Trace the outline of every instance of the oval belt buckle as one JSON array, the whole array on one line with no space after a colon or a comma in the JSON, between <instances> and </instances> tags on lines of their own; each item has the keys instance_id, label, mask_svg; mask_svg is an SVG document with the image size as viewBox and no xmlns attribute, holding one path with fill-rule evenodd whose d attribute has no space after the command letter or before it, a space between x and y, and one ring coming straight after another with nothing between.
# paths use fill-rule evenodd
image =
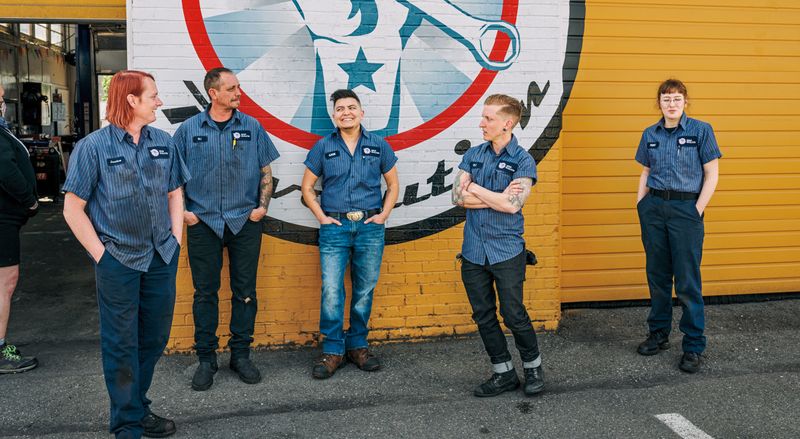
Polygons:
<instances>
[{"instance_id":1,"label":"oval belt buckle","mask_svg":"<svg viewBox=\"0 0 800 439\"><path fill-rule=\"evenodd\" d=\"M346 215L349 221L357 222L360 221L363 217L363 212L361 211L351 211L353 212L348 212Z\"/></svg>"}]
</instances>

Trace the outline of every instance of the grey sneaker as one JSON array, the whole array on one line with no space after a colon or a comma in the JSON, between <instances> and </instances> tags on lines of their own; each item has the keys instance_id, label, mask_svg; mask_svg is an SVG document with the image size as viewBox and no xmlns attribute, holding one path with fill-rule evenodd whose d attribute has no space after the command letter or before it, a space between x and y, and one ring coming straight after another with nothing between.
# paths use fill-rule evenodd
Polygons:
<instances>
[{"instance_id":1,"label":"grey sneaker","mask_svg":"<svg viewBox=\"0 0 800 439\"><path fill-rule=\"evenodd\" d=\"M14 345L6 344L0 347L0 374L7 374L23 372L34 368L38 366L38 360L34 357L24 357Z\"/></svg>"}]
</instances>

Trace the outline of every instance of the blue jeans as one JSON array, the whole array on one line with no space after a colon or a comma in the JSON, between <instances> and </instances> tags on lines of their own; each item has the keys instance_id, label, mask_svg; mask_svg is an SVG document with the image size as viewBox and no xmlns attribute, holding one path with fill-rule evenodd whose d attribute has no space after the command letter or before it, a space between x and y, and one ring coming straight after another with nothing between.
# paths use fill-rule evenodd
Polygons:
<instances>
[{"instance_id":1,"label":"blue jeans","mask_svg":"<svg viewBox=\"0 0 800 439\"><path fill-rule=\"evenodd\" d=\"M367 347L368 323L371 312L374 289L378 281L384 246L385 227L381 224L357 222L341 219L342 225L329 224L320 226L319 241L322 283L320 319L320 332L323 337L323 353L342 355L348 350ZM350 321L348 330L344 331L344 314L345 296L344 275L349 263L351 270L352 292L350 311Z\"/></svg>"},{"instance_id":2,"label":"blue jeans","mask_svg":"<svg viewBox=\"0 0 800 439\"><path fill-rule=\"evenodd\" d=\"M706 346L706 338L704 334L704 307L700 269L704 236L704 223L695 206L695 200L667 200L648 194L637 206L646 258L646 271L651 299L651 310L647 319L650 332L658 332L668 335L671 329L673 278L677 297L681 304L683 313L678 326L684 334L682 345L683 351L702 353Z\"/></svg>"},{"instance_id":3,"label":"blue jeans","mask_svg":"<svg viewBox=\"0 0 800 439\"><path fill-rule=\"evenodd\" d=\"M139 438L142 434L140 420L148 414L151 401L146 396L151 384L155 366L162 354L168 340L172 322L175 298L178 249L169 263L165 263L156 252L146 273L126 267L106 251L96 265L96 281L100 320L101 350L104 376L110 399L110 430L118 438Z\"/></svg>"}]
</instances>

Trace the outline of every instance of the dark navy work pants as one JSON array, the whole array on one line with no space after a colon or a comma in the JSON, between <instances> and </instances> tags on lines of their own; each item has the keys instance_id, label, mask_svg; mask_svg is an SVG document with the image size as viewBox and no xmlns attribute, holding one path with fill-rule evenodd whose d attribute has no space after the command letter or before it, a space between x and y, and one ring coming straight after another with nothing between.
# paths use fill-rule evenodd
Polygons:
<instances>
[{"instance_id":1,"label":"dark navy work pants","mask_svg":"<svg viewBox=\"0 0 800 439\"><path fill-rule=\"evenodd\" d=\"M149 413L150 400L146 396L152 381L154 369L168 341L174 311L178 249L169 263L165 263L159 255L155 254L147 272L138 271L125 266L106 251L96 266L96 279L100 321L101 349L104 375L110 399L110 430L118 438L140 438L142 434L141 419Z\"/></svg>"},{"instance_id":2,"label":"dark navy work pants","mask_svg":"<svg viewBox=\"0 0 800 439\"><path fill-rule=\"evenodd\" d=\"M704 235L704 224L702 216L697 212L695 200L666 200L648 193L637 205L640 222L642 238L646 255L646 271L651 299L651 309L647 320L650 332L661 332L668 335L671 328L673 278L677 297L681 304L683 312L679 326L684 335L682 346L684 352L703 352L706 346L706 338L703 334L704 330L704 308L700 268Z\"/></svg>"}]
</instances>

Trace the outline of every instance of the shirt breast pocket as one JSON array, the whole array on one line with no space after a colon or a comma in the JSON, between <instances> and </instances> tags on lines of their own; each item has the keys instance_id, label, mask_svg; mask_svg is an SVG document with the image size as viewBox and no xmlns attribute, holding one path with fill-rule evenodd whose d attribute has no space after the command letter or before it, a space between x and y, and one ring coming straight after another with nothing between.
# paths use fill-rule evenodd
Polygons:
<instances>
[{"instance_id":1,"label":"shirt breast pocket","mask_svg":"<svg viewBox=\"0 0 800 439\"><path fill-rule=\"evenodd\" d=\"M504 191L511 182L513 174L509 172L497 169L493 173L493 180L490 189L496 192L500 192Z\"/></svg>"},{"instance_id":2,"label":"shirt breast pocket","mask_svg":"<svg viewBox=\"0 0 800 439\"><path fill-rule=\"evenodd\" d=\"M124 161L117 164L108 165L103 176L107 181L105 185L107 189L108 196L113 200L121 200L131 197L135 194L138 187L138 176L132 164Z\"/></svg>"},{"instance_id":3,"label":"shirt breast pocket","mask_svg":"<svg viewBox=\"0 0 800 439\"><path fill-rule=\"evenodd\" d=\"M381 173L380 164L380 157L368 156L362 156L361 163L366 175L368 179L380 178Z\"/></svg>"},{"instance_id":4,"label":"shirt breast pocket","mask_svg":"<svg viewBox=\"0 0 800 439\"><path fill-rule=\"evenodd\" d=\"M659 156L661 153L660 142L656 141L649 141L646 143L648 156L650 163L650 168L654 167L659 161Z\"/></svg>"}]
</instances>

